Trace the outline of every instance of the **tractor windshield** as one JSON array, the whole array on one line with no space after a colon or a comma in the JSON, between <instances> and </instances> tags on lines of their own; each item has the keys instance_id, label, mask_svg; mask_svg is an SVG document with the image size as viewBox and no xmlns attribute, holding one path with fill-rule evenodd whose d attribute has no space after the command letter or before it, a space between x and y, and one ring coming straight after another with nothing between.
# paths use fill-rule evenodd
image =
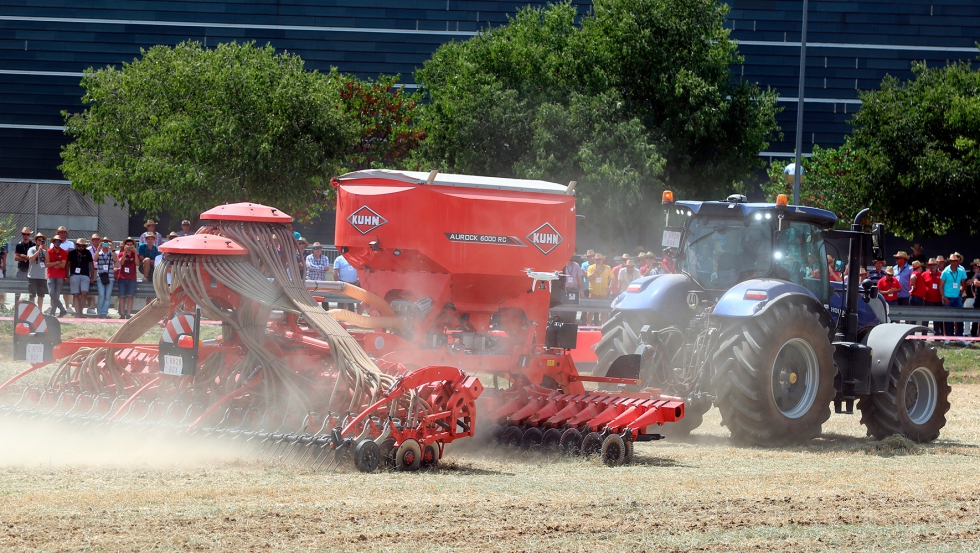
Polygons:
<instances>
[{"instance_id":1,"label":"tractor windshield","mask_svg":"<svg viewBox=\"0 0 980 553\"><path fill-rule=\"evenodd\" d=\"M772 267L772 219L752 217L746 218L694 218L688 227L683 249L681 269L689 274L707 289L726 290L739 282L769 274Z\"/></svg>"}]
</instances>

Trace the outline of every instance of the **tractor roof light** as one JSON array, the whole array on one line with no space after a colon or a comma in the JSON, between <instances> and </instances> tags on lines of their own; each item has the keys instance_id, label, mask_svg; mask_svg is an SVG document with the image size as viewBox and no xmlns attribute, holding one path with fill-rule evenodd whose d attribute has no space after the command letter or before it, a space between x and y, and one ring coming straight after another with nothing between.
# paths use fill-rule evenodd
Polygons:
<instances>
[{"instance_id":1,"label":"tractor roof light","mask_svg":"<svg viewBox=\"0 0 980 553\"><path fill-rule=\"evenodd\" d=\"M776 206L784 208L788 206L788 198L786 194L779 194L776 198Z\"/></svg>"},{"instance_id":2,"label":"tractor roof light","mask_svg":"<svg viewBox=\"0 0 980 553\"><path fill-rule=\"evenodd\" d=\"M672 190L664 190L662 194L662 205L672 205L674 202L674 196Z\"/></svg>"}]
</instances>

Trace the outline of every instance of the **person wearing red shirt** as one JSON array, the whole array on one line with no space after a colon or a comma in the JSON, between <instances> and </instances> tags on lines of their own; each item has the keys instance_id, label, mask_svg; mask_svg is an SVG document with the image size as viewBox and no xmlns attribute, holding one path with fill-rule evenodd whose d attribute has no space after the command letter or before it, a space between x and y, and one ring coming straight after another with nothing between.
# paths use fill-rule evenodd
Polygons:
<instances>
[{"instance_id":1,"label":"person wearing red shirt","mask_svg":"<svg viewBox=\"0 0 980 553\"><path fill-rule=\"evenodd\" d=\"M119 308L120 318L125 319L131 318L131 314L137 279L137 267L142 261L142 257L138 254L134 238L128 238L124 241L122 249L118 254L120 269L119 267L116 280L119 291Z\"/></svg>"},{"instance_id":2,"label":"person wearing red shirt","mask_svg":"<svg viewBox=\"0 0 980 553\"><path fill-rule=\"evenodd\" d=\"M61 293L64 286L67 275L67 250L62 247L63 240L60 235L56 235L51 240L52 246L48 251L45 266L48 290L51 300L51 306L49 310L49 315L54 315L57 308L59 312L57 316L61 317L67 315L67 311L61 300Z\"/></svg>"},{"instance_id":3,"label":"person wearing red shirt","mask_svg":"<svg viewBox=\"0 0 980 553\"><path fill-rule=\"evenodd\" d=\"M927 270L923 272L919 276L925 288L924 301L924 305L928 307L939 307L943 306L943 301L941 274L938 270L938 264L936 258L929 258L927 265ZM933 328L935 335L942 336L944 332L942 323L934 321Z\"/></svg>"},{"instance_id":4,"label":"person wearing red shirt","mask_svg":"<svg viewBox=\"0 0 980 553\"><path fill-rule=\"evenodd\" d=\"M913 272L910 278L910 305L915 306L925 306L926 285L923 280L922 276L926 269L919 261L912 261Z\"/></svg>"},{"instance_id":5,"label":"person wearing red shirt","mask_svg":"<svg viewBox=\"0 0 980 553\"><path fill-rule=\"evenodd\" d=\"M885 276L879 280L877 284L879 291L889 305L897 305L898 293L901 289L900 282L894 276L894 270L890 267L885 268Z\"/></svg>"}]
</instances>

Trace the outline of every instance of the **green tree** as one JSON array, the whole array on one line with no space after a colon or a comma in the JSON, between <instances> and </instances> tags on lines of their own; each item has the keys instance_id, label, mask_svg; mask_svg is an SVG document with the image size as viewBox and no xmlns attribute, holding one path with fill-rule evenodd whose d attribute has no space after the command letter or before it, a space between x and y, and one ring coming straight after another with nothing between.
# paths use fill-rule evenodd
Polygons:
<instances>
[{"instance_id":1,"label":"green tree","mask_svg":"<svg viewBox=\"0 0 980 553\"><path fill-rule=\"evenodd\" d=\"M587 222L609 231L649 227L659 209L660 190L666 183L682 197L724 196L763 162L756 157L776 130L776 96L749 84L732 82L729 65L741 61L723 25L727 7L713 0L597 0L592 15L580 17L569 3L522 10L505 26L489 30L465 42L444 44L415 76L429 97L422 114L428 136L419 153L420 163L455 171L500 176L546 178L560 182L577 180L580 203Z\"/></svg>"},{"instance_id":2,"label":"green tree","mask_svg":"<svg viewBox=\"0 0 980 553\"><path fill-rule=\"evenodd\" d=\"M219 203L247 200L273 205L287 211L301 210L312 216L330 204L328 180L342 166L356 129L340 97L338 77L305 71L301 58L285 53L277 55L271 46L229 43L208 50L192 40L173 47L156 46L142 52L142 57L121 67L86 71L82 81L87 107L82 113L66 114L66 133L75 139L63 149L61 169L74 188L98 198L108 196L151 214L167 211L176 216L193 216Z\"/></svg>"},{"instance_id":3,"label":"green tree","mask_svg":"<svg viewBox=\"0 0 980 553\"><path fill-rule=\"evenodd\" d=\"M861 93L862 107L852 120L854 126L853 145L859 156L855 164L855 176L862 185L867 202L893 233L906 237L941 234L955 228L976 233L978 217L975 204L980 178L980 73L974 70L970 63L959 62L931 69L922 63L913 63L914 78L906 83L889 76L883 81L880 90Z\"/></svg>"}]
</instances>

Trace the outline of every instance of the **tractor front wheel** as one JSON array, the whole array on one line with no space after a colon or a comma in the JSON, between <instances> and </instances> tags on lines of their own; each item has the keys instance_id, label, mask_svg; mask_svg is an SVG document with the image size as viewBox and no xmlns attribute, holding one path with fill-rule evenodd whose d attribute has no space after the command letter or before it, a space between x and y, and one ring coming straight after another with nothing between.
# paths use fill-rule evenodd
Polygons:
<instances>
[{"instance_id":1,"label":"tractor front wheel","mask_svg":"<svg viewBox=\"0 0 980 553\"><path fill-rule=\"evenodd\" d=\"M814 312L799 304L774 305L764 313L748 319L735 322L721 337L721 345L713 358L714 367L713 386L723 425L729 429L735 442L771 447L808 441L820 434L822 423L830 418L830 403L836 394L834 381L837 371L828 332Z\"/></svg>"},{"instance_id":2,"label":"tractor front wheel","mask_svg":"<svg viewBox=\"0 0 980 553\"><path fill-rule=\"evenodd\" d=\"M868 427L868 435L880 440L894 434L900 434L918 443L927 443L935 440L946 423L945 413L951 408L948 398L951 389L947 382L948 374L944 367L944 360L938 357L935 349L919 341L907 341L898 348L890 371L887 391L862 398L858 401L858 408L862 413L861 422Z\"/></svg>"}]
</instances>

